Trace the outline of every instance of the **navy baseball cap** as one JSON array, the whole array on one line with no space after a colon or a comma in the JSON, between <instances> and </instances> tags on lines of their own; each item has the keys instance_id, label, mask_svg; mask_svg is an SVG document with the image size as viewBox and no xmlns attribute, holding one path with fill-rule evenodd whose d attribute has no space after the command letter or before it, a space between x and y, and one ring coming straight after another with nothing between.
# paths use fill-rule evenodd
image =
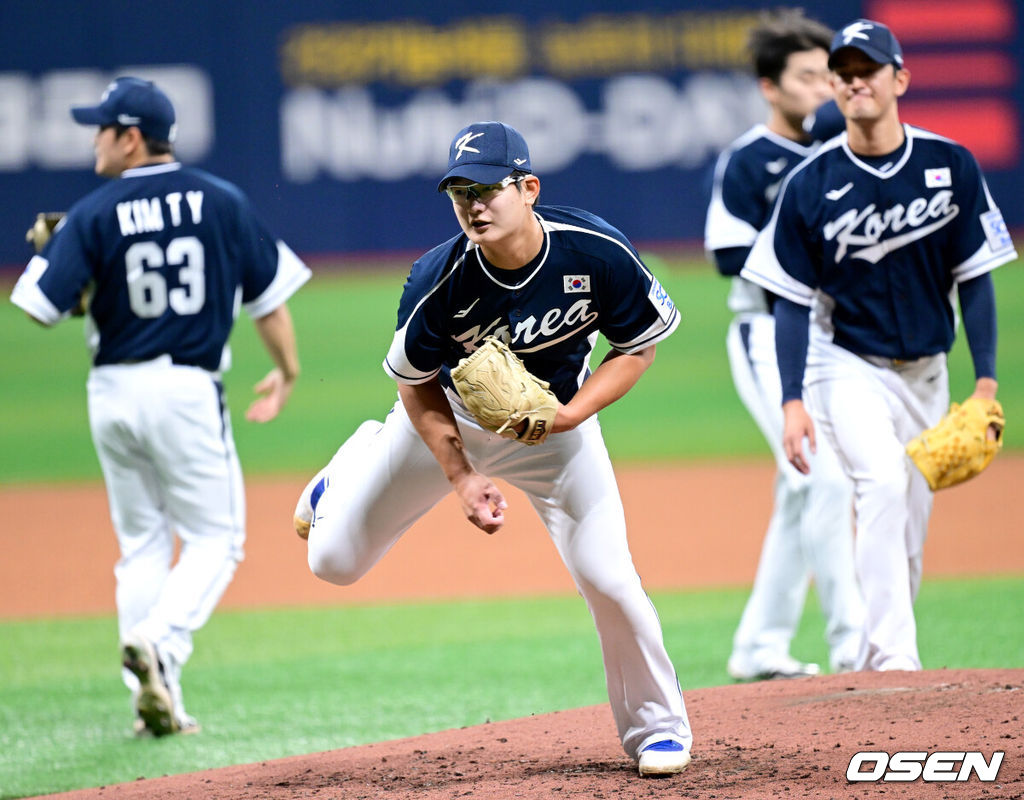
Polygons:
<instances>
[{"instance_id":1,"label":"navy baseball cap","mask_svg":"<svg viewBox=\"0 0 1024 800\"><path fill-rule=\"evenodd\" d=\"M118 124L128 127L138 127L145 136L161 142L173 142L176 133L175 112L170 99L153 82L131 77L119 77L107 86L97 106L72 107L71 113L76 122L85 125L97 125L102 126Z\"/></svg>"},{"instance_id":2,"label":"navy baseball cap","mask_svg":"<svg viewBox=\"0 0 1024 800\"><path fill-rule=\"evenodd\" d=\"M831 45L828 65L831 69L834 65L834 56L838 51L848 47L858 49L876 63L884 65L893 64L899 69L903 69L903 56L901 46L889 28L882 23L865 19L859 19L845 26L834 35Z\"/></svg>"},{"instance_id":3,"label":"navy baseball cap","mask_svg":"<svg viewBox=\"0 0 1024 800\"><path fill-rule=\"evenodd\" d=\"M438 191L442 191L450 179L459 177L483 184L498 183L514 171L532 172L530 157L526 142L519 132L507 124L494 121L472 123L459 131L452 141L449 152L448 169L438 186Z\"/></svg>"}]
</instances>

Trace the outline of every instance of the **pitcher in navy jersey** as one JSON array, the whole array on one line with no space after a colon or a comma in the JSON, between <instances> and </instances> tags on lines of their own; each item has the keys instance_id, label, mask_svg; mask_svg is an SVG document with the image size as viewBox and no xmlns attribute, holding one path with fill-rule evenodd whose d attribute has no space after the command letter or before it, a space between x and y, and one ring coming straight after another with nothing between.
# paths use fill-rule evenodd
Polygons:
<instances>
[{"instance_id":1,"label":"pitcher in navy jersey","mask_svg":"<svg viewBox=\"0 0 1024 800\"><path fill-rule=\"evenodd\" d=\"M783 445L791 463L804 474L810 469L805 446L814 452L816 430L829 439L855 486L855 565L868 610L858 667L873 670L920 670L913 605L921 580L922 553L933 500L928 485L904 452L906 442L941 419L950 403L946 359L957 330L953 298L957 295L976 376L974 395L991 399L996 395L996 315L991 270L1017 257L1014 247L976 161L961 144L899 121L898 103L911 81L899 43L886 25L862 18L844 27L832 40L829 60L837 102L847 121L846 132L825 145L787 177L769 222L757 240L741 274L779 296L774 310L785 422Z\"/></svg>"},{"instance_id":2,"label":"pitcher in navy jersey","mask_svg":"<svg viewBox=\"0 0 1024 800\"><path fill-rule=\"evenodd\" d=\"M450 146L449 167L438 188L449 195L461 232L414 262L398 307L397 329L383 366L398 385L398 401L384 423L364 422L302 491L295 513L297 531L308 538L308 560L313 573L330 582L349 585L368 571L412 524L449 492L454 490L469 521L490 534L502 527L508 504L491 477L501 477L527 494L590 609L599 632L612 711L625 752L638 761L641 775L680 772L690 760L691 734L678 681L663 643L659 620L640 583L628 549L623 509L596 413L625 394L653 362L656 344L677 328L680 313L623 234L598 217L579 209L537 205L540 189L525 141L516 130L500 122L479 122L459 131ZM480 345L487 334L503 338L533 374L550 383L561 404L550 437L532 448L482 429L460 401L448 371ZM588 363L599 333L613 348L593 372Z\"/></svg>"},{"instance_id":3,"label":"pitcher in navy jersey","mask_svg":"<svg viewBox=\"0 0 1024 800\"><path fill-rule=\"evenodd\" d=\"M296 342L286 300L311 276L308 268L257 219L240 189L203 171L183 166L174 157L175 110L166 95L150 81L124 76L110 84L98 105L71 109L78 123L99 126L95 139L96 173L112 180L75 203L42 252L31 260L15 287L11 300L45 326L65 320L87 292L86 334L93 362L87 385L90 423L122 557L116 565L116 595L125 681L132 692L136 732L158 735L197 732L198 724L185 709L179 678L192 650L192 634L206 622L242 560L245 535L245 497L220 375L230 364L227 341L240 307L252 318L275 366L255 388L259 396L247 411L247 419L263 423L274 418L287 401L299 372ZM180 558L171 568L176 536L180 541Z\"/></svg>"},{"instance_id":4,"label":"pitcher in navy jersey","mask_svg":"<svg viewBox=\"0 0 1024 800\"><path fill-rule=\"evenodd\" d=\"M799 624L811 576L821 603L832 672L850 671L855 667L862 633L863 606L852 566L852 486L831 448L819 442L813 473L803 476L789 464L782 447L781 387L775 354L774 295L738 275L760 230L767 222L783 178L821 143L805 130L813 116L812 130L827 139L842 130L835 126L823 136L824 108L834 109L827 62L832 30L792 9L781 9L766 15L750 32L749 47L759 85L770 108L767 124L758 124L725 149L717 160L705 231L705 246L721 274L732 277L727 306L734 314L726 340L731 371L738 394L769 443L778 467L774 484L774 502L752 590L735 633L727 670L734 679L788 678L816 674L820 667L793 659L789 649Z\"/></svg>"}]
</instances>

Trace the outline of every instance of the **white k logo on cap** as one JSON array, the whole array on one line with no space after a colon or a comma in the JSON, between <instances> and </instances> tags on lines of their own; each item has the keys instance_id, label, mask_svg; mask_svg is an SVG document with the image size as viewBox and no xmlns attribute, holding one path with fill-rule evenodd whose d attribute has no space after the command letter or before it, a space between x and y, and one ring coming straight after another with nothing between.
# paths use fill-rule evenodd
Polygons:
<instances>
[{"instance_id":1,"label":"white k logo on cap","mask_svg":"<svg viewBox=\"0 0 1024 800\"><path fill-rule=\"evenodd\" d=\"M477 153L481 152L477 148L471 147L468 144L475 139L483 136L483 133L468 133L457 140L456 145L458 152L455 159L458 160L464 152Z\"/></svg>"},{"instance_id":2,"label":"white k logo on cap","mask_svg":"<svg viewBox=\"0 0 1024 800\"><path fill-rule=\"evenodd\" d=\"M842 32L844 44L849 45L854 38L869 41L869 36L864 32L875 28L874 26L860 21L857 21L845 27Z\"/></svg>"}]
</instances>

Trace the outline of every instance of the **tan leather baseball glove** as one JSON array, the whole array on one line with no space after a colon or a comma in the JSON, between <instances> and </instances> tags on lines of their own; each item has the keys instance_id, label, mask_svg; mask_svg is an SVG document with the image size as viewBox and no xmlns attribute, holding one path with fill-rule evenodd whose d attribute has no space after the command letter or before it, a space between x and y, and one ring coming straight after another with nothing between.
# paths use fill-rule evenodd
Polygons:
<instances>
[{"instance_id":1,"label":"tan leather baseball glove","mask_svg":"<svg viewBox=\"0 0 1024 800\"><path fill-rule=\"evenodd\" d=\"M32 226L26 233L26 241L33 245L35 252L39 253L50 239L59 222L65 217L65 212L39 212Z\"/></svg>"},{"instance_id":2,"label":"tan leather baseball glove","mask_svg":"<svg viewBox=\"0 0 1024 800\"><path fill-rule=\"evenodd\" d=\"M998 401L972 397L959 404L952 402L949 413L937 424L906 444L906 451L928 482L933 491L954 486L980 474L991 462L1002 446L1002 434L1005 424L1002 407ZM995 439L990 441L988 433L990 427L995 430Z\"/></svg>"},{"instance_id":3,"label":"tan leather baseball glove","mask_svg":"<svg viewBox=\"0 0 1024 800\"><path fill-rule=\"evenodd\" d=\"M559 404L548 383L537 378L528 371L522 361L503 342L489 335L476 351L460 361L451 372L453 383L468 410L473 414L482 427L507 438L517 439L528 446L542 443L550 432Z\"/></svg>"}]
</instances>

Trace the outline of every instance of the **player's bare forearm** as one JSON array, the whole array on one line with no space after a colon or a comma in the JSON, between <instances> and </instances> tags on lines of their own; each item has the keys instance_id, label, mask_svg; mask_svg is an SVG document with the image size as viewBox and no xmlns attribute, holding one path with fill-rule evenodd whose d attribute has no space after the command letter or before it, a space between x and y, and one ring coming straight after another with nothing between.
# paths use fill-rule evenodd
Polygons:
<instances>
[{"instance_id":1,"label":"player's bare forearm","mask_svg":"<svg viewBox=\"0 0 1024 800\"><path fill-rule=\"evenodd\" d=\"M439 382L435 379L422 384L412 385L398 384L399 396L414 427L438 462L457 495L464 514L475 526L488 533L494 533L504 522L503 510L508 506L501 493L490 479L476 471L469 459L450 404Z\"/></svg>"},{"instance_id":2,"label":"player's bare forearm","mask_svg":"<svg viewBox=\"0 0 1024 800\"><path fill-rule=\"evenodd\" d=\"M246 412L247 421L266 422L276 417L287 402L299 373L299 362L294 327L287 306L283 304L269 314L254 320L254 324L275 367L253 388L258 396Z\"/></svg>"},{"instance_id":3,"label":"player's bare forearm","mask_svg":"<svg viewBox=\"0 0 1024 800\"><path fill-rule=\"evenodd\" d=\"M570 402L559 408L553 427L555 433L573 429L590 417L622 397L633 387L655 359L656 346L652 345L635 353L625 354L611 349L598 367L586 380Z\"/></svg>"},{"instance_id":4,"label":"player's bare forearm","mask_svg":"<svg viewBox=\"0 0 1024 800\"><path fill-rule=\"evenodd\" d=\"M810 468L808 459L805 455L803 444L805 437L808 442L809 449L812 454L816 452L816 445L814 425L801 399L794 399L783 404L784 423L783 438L783 447L788 460L801 474L809 474Z\"/></svg>"},{"instance_id":5,"label":"player's bare forearm","mask_svg":"<svg viewBox=\"0 0 1024 800\"><path fill-rule=\"evenodd\" d=\"M282 304L272 312L255 320L254 323L268 353L286 381L294 383L299 373L299 362L294 328L291 316L286 304Z\"/></svg>"}]
</instances>

